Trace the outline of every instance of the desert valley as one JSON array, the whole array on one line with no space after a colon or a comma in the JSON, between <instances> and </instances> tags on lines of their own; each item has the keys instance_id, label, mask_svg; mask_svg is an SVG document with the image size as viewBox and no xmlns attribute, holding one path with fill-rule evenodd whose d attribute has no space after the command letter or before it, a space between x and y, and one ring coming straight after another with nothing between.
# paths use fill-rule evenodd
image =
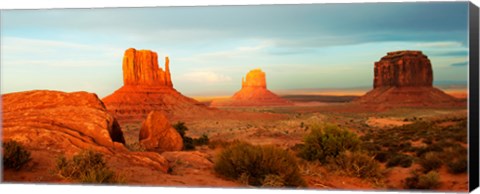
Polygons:
<instances>
[{"instance_id":1,"label":"desert valley","mask_svg":"<svg viewBox=\"0 0 480 194\"><path fill-rule=\"evenodd\" d=\"M379 62L372 61L373 87L369 91L345 95L334 93L280 95L268 89L268 72L258 69L244 69L245 77L238 81L238 91L229 97L219 99L214 97L198 99L184 95L175 88L170 70L175 67L175 59L165 58L164 68L160 67L157 52L130 48L125 51L123 58L123 86L101 99L90 91L68 92L48 90L34 90L2 94L3 182L78 184L106 184L193 187L253 187L274 188L380 190L427 189L446 191L468 191L467 158L467 109L466 88L443 91L433 85L434 75L430 59L420 51L395 51L379 57Z\"/></svg>"}]
</instances>

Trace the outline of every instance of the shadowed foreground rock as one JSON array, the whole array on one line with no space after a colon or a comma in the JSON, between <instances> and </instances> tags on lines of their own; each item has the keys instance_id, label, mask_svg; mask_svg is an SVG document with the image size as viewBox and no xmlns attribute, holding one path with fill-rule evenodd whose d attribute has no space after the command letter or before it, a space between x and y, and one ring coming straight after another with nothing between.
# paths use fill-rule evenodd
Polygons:
<instances>
[{"instance_id":1,"label":"shadowed foreground rock","mask_svg":"<svg viewBox=\"0 0 480 194\"><path fill-rule=\"evenodd\" d=\"M37 90L2 95L2 141L14 140L21 143L28 150L32 153L32 159L25 171L16 172L4 171L4 181L12 181L59 182L63 181L53 173L48 172L55 168L56 158L63 154L69 157L83 150L91 150L104 154L108 166L117 171L127 171L133 169L139 173L156 171L164 174L168 168L168 163L161 155L151 152L129 152L124 145L124 139L122 131L115 118L107 112L104 105L95 94L83 92L64 93L66 92Z\"/></svg>"},{"instance_id":2,"label":"shadowed foreground rock","mask_svg":"<svg viewBox=\"0 0 480 194\"><path fill-rule=\"evenodd\" d=\"M266 84L266 76L264 72L259 69L254 69L249 72L246 76L246 80L242 78L242 86L241 90L234 94L231 98L224 100L216 100L212 101L211 106L214 107L231 107L254 106L288 106L294 104L284 99L283 99L267 89Z\"/></svg>"},{"instance_id":3,"label":"shadowed foreground rock","mask_svg":"<svg viewBox=\"0 0 480 194\"><path fill-rule=\"evenodd\" d=\"M420 51L397 51L395 52L390 52L379 61L375 63L374 70L374 89L370 91L355 101L358 103L380 107L399 106L410 106L415 107L419 106L434 107L463 106L466 104L457 99L432 86L433 80L433 75L432 66L429 59Z\"/></svg>"},{"instance_id":4,"label":"shadowed foreground rock","mask_svg":"<svg viewBox=\"0 0 480 194\"><path fill-rule=\"evenodd\" d=\"M136 50L130 47L125 53L123 63L123 75L124 85L113 93L102 99L106 106L108 111L112 113L121 123L130 122L136 122L144 120L149 112L156 110L164 112L169 118L176 117L184 118L191 116L204 116L213 115L216 110L209 108L197 101L183 95L173 88L169 67L169 60L166 56L165 63L165 71L158 67L157 53L147 50Z\"/></svg>"},{"instance_id":5,"label":"shadowed foreground rock","mask_svg":"<svg viewBox=\"0 0 480 194\"><path fill-rule=\"evenodd\" d=\"M156 111L151 111L148 115L145 121L144 121L140 130L139 138L139 142L143 145L145 149L161 153L165 151L178 151L182 150L183 146L183 142L182 138L178 132L173 128L168 119L163 113Z\"/></svg>"}]
</instances>

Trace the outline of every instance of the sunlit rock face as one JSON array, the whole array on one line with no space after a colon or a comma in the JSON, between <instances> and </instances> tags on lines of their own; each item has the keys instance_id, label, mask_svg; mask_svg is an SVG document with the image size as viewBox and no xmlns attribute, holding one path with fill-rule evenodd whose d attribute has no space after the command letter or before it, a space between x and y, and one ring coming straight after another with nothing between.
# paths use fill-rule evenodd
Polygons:
<instances>
[{"instance_id":1,"label":"sunlit rock face","mask_svg":"<svg viewBox=\"0 0 480 194\"><path fill-rule=\"evenodd\" d=\"M266 88L266 77L264 72L260 69L253 69L255 70L251 70L246 76L246 79L242 78L242 88L251 87L258 87L267 89Z\"/></svg>"},{"instance_id":2,"label":"sunlit rock face","mask_svg":"<svg viewBox=\"0 0 480 194\"><path fill-rule=\"evenodd\" d=\"M183 146L183 140L179 133L173 128L168 119L162 112L153 111L148 114L147 118L143 122L139 134L139 142L146 150L153 151L160 153L167 151L178 151L182 150Z\"/></svg>"},{"instance_id":3,"label":"sunlit rock face","mask_svg":"<svg viewBox=\"0 0 480 194\"><path fill-rule=\"evenodd\" d=\"M283 99L267 89L266 82L266 74L260 69L254 69L247 73L246 77L242 79L242 86L241 90L235 93L231 98L224 100L216 100L212 101L211 106L216 107L231 107L254 106L286 106L294 104L284 99Z\"/></svg>"},{"instance_id":4,"label":"sunlit rock face","mask_svg":"<svg viewBox=\"0 0 480 194\"><path fill-rule=\"evenodd\" d=\"M86 92L77 92L69 93L57 91L41 90L12 93L2 95L2 118L3 140L9 139L13 139L33 145L46 148L51 144L59 147L59 149L74 150L91 147L101 149L105 147L113 148L115 145L119 146L125 143L124 137L119 125L114 117L107 112L104 105L95 94Z\"/></svg>"},{"instance_id":5,"label":"sunlit rock face","mask_svg":"<svg viewBox=\"0 0 480 194\"><path fill-rule=\"evenodd\" d=\"M149 50L138 50L131 48L126 50L124 55L122 68L123 72L124 85L139 85L160 86L173 87L169 67L169 59L167 56L165 59L165 71L158 66L158 58L157 53L153 52Z\"/></svg>"},{"instance_id":6,"label":"sunlit rock face","mask_svg":"<svg viewBox=\"0 0 480 194\"><path fill-rule=\"evenodd\" d=\"M464 103L436 88L432 86L433 80L433 73L431 63L427 56L420 51L407 51L402 51L388 52L386 56L382 57L379 61L374 63L374 72L373 89L354 102L375 106L382 106L386 107L393 106L425 106L434 107L453 106L464 105Z\"/></svg>"},{"instance_id":7,"label":"sunlit rock face","mask_svg":"<svg viewBox=\"0 0 480 194\"><path fill-rule=\"evenodd\" d=\"M108 111L112 113L120 122L134 122L143 121L151 111L163 111L169 118L180 117L184 118L193 115L204 115L214 110L209 108L195 100L187 97L183 95L174 88L172 83L169 64L169 58L165 57L165 71L158 66L158 58L155 52L147 50L138 50L131 48L125 51L122 68L124 85L113 93L102 99L106 106Z\"/></svg>"},{"instance_id":8,"label":"sunlit rock face","mask_svg":"<svg viewBox=\"0 0 480 194\"><path fill-rule=\"evenodd\" d=\"M24 171L3 171L3 180L11 182L58 182L58 179L38 179L37 175L48 176L58 163L58 158L62 156L69 158L82 151L89 150L102 153L108 166L121 172L142 171L166 173L168 169L168 162L161 155L150 152L130 152L125 145L125 141L122 129L116 119L106 110L103 102L94 93L82 92L67 92L47 90L34 90L1 95L2 109L2 142L17 141L30 151L34 167ZM16 178L20 172L21 179Z\"/></svg>"}]
</instances>

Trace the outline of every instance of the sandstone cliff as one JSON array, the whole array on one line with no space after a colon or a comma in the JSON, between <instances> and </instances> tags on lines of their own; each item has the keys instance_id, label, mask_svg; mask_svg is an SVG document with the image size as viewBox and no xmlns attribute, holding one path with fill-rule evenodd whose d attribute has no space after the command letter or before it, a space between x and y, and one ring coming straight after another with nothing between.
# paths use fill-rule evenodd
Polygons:
<instances>
[{"instance_id":1,"label":"sandstone cliff","mask_svg":"<svg viewBox=\"0 0 480 194\"><path fill-rule=\"evenodd\" d=\"M433 77L432 67L429 59L420 51L397 51L395 52L389 52L386 56L382 57L380 61L375 62L374 69L374 88L383 87L397 87L413 86L417 87L422 86L432 87Z\"/></svg>"},{"instance_id":2,"label":"sandstone cliff","mask_svg":"<svg viewBox=\"0 0 480 194\"><path fill-rule=\"evenodd\" d=\"M102 99L106 106L108 111L112 113L121 123L130 122L138 122L144 120L148 113L155 110L165 112L169 118L182 118L193 116L207 116L214 113L214 109L209 108L195 100L187 97L183 95L174 88L172 83L169 64L169 58L166 56L165 67L165 71L158 67L157 53L147 50L137 50L130 48L125 51L124 59L122 64L124 85L113 93Z\"/></svg>"},{"instance_id":3,"label":"sandstone cliff","mask_svg":"<svg viewBox=\"0 0 480 194\"><path fill-rule=\"evenodd\" d=\"M124 55L122 68L123 70L123 75L124 85L141 85L158 86L162 86L173 87L169 67L169 60L167 56L165 59L165 71L158 66L158 58L157 53L147 50L138 50L131 48L126 50Z\"/></svg>"},{"instance_id":4,"label":"sandstone cliff","mask_svg":"<svg viewBox=\"0 0 480 194\"><path fill-rule=\"evenodd\" d=\"M216 107L228 107L251 106L288 106L294 104L284 99L283 99L267 89L266 82L266 74L260 69L254 69L247 73L246 78L242 78L242 86L241 90L235 93L231 98L224 100L216 100L212 101L211 106Z\"/></svg>"},{"instance_id":5,"label":"sandstone cliff","mask_svg":"<svg viewBox=\"0 0 480 194\"><path fill-rule=\"evenodd\" d=\"M402 51L390 52L379 61L374 64L374 72L373 89L354 102L374 106L390 107L403 106L424 106L433 107L456 106L464 106L464 103L436 88L432 86L433 76L432 66L429 59L420 51L410 51Z\"/></svg>"}]
</instances>

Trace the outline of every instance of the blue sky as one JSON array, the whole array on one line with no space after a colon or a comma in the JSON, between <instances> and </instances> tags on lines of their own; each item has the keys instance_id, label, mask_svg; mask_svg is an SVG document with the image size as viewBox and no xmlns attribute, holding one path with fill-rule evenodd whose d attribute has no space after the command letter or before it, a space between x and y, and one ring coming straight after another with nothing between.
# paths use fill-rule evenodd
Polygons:
<instances>
[{"instance_id":1,"label":"blue sky","mask_svg":"<svg viewBox=\"0 0 480 194\"><path fill-rule=\"evenodd\" d=\"M261 68L267 73L267 87L274 91L310 88L340 88L371 87L373 80L373 64L388 52L398 50L422 50L430 59L433 66L435 83L466 83L468 66L467 2L449 3L425 3L339 4L247 6L173 7L139 8L20 10L1 10L1 93L38 89L47 89L67 91L77 91L82 90L96 93L102 98L123 85L121 68L123 53L128 47L157 51L163 69L163 56L169 55L174 87L185 95L230 95L241 87L241 79L250 69Z\"/></svg>"}]
</instances>

